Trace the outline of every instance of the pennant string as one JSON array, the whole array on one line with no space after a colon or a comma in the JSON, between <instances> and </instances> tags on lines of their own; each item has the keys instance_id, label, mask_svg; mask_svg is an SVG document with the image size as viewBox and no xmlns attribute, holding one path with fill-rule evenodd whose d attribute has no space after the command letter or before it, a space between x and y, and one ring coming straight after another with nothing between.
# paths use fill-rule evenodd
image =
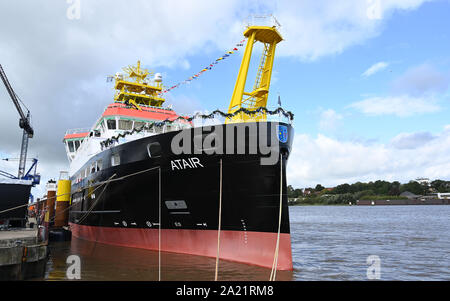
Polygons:
<instances>
[{"instance_id":1,"label":"pennant string","mask_svg":"<svg viewBox=\"0 0 450 301\"><path fill-rule=\"evenodd\" d=\"M197 78L202 74L207 71L211 70L221 61L225 59L240 49L238 48L243 46L246 39L243 39L243 40L236 44L232 49L232 50L226 52L225 54L218 58L210 64L205 67L199 72L178 83L174 85L169 88L165 89L158 94L160 97L164 94L176 88L177 88L183 84L186 84Z\"/></svg>"}]
</instances>

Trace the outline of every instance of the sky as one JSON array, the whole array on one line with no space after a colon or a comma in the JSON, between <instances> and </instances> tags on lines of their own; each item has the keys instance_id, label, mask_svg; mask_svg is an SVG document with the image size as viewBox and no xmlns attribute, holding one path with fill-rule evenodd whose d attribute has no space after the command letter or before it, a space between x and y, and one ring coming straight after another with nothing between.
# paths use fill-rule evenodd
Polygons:
<instances>
[{"instance_id":1,"label":"sky","mask_svg":"<svg viewBox=\"0 0 450 301\"><path fill-rule=\"evenodd\" d=\"M38 170L42 175L42 184L33 190L39 196L45 192L45 184L49 178L58 178L59 171L69 169L62 139L67 129L91 127L107 105L112 102L114 91L105 78L140 60L144 67L163 74L163 83L169 87L197 73L241 41L249 16L273 14L281 25L280 31L284 39L277 47L268 106L274 109L279 94L284 108L294 113L294 142L287 169L288 184L298 188L322 185L332 187L338 184L380 180L407 182L420 177L450 180L450 35L450 0L369 0L271 1L185 1L38 0L0 1L0 61L16 93L31 111L35 136L30 141L28 156L39 158ZM188 85L182 85L166 94L166 100L178 113L189 114L199 111L227 110L243 53L241 49ZM22 134L18 124L19 117L3 85L0 89L0 158L18 158ZM0 160L0 168L16 173L18 163ZM258 61L259 53L255 50L254 61ZM254 81L250 72L248 83Z\"/></svg>"}]
</instances>

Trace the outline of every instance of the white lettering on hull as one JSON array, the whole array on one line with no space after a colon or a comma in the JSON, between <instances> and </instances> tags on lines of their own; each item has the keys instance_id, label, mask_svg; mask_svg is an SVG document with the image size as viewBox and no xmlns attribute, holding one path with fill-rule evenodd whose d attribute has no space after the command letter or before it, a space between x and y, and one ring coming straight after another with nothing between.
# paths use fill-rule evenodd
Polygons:
<instances>
[{"instance_id":1,"label":"white lettering on hull","mask_svg":"<svg viewBox=\"0 0 450 301\"><path fill-rule=\"evenodd\" d=\"M201 167L203 168L204 166L200 163L200 159L196 157L191 157L193 158L183 159L179 159L171 160L171 168L172 170L176 170L191 169Z\"/></svg>"}]
</instances>

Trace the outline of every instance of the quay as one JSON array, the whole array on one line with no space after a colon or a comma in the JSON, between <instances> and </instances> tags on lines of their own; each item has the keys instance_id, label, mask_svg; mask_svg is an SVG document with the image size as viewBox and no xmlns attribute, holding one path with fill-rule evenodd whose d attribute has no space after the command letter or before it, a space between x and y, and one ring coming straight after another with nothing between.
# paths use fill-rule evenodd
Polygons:
<instances>
[{"instance_id":1,"label":"quay","mask_svg":"<svg viewBox=\"0 0 450 301\"><path fill-rule=\"evenodd\" d=\"M1 230L0 233L0 281L11 280L23 280L42 277L45 275L45 271L48 255L48 246L46 241L40 241L37 229L27 228L19 228L21 229Z\"/></svg>"}]
</instances>

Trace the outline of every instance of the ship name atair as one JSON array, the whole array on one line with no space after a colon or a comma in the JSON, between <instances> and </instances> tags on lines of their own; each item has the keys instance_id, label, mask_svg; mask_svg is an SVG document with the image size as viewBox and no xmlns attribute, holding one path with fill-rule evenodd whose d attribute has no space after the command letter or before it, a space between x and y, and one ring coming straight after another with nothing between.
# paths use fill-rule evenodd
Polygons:
<instances>
[{"instance_id":1,"label":"ship name atair","mask_svg":"<svg viewBox=\"0 0 450 301\"><path fill-rule=\"evenodd\" d=\"M171 160L171 166L172 170L179 170L191 168L192 170L192 168L205 167L200 163L200 159L196 157L192 157L192 158L183 159L179 159Z\"/></svg>"}]
</instances>

